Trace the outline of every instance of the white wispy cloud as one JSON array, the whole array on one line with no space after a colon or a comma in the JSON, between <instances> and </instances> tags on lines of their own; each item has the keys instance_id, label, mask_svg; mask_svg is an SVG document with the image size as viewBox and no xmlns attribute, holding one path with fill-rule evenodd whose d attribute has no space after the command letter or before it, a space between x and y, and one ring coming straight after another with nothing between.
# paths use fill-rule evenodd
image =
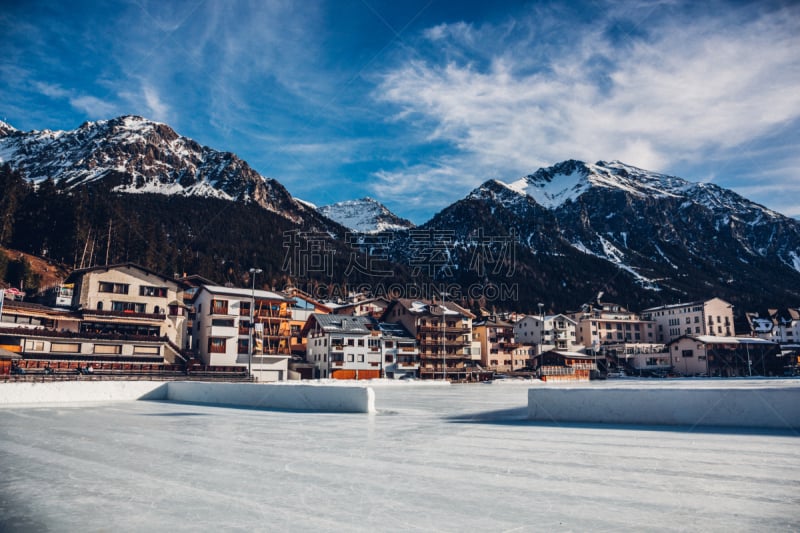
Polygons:
<instances>
[{"instance_id":1,"label":"white wispy cloud","mask_svg":"<svg viewBox=\"0 0 800 533\"><path fill-rule=\"evenodd\" d=\"M462 153L460 167L470 172L454 172L450 179L472 181L474 174L500 172L512 178L570 157L588 160L619 159L644 168L659 170L700 159L734 157L751 143L788 127L797 132L800 106L800 8L791 6L769 10L749 6L744 10L729 9L725 14L697 13L659 13L644 21L647 31L643 36L617 30L616 13L587 25L569 26L548 18L520 19L504 25L476 27L466 23L442 24L424 31L424 37L439 46L440 54L426 61L411 59L385 72L376 97L397 107L396 120L413 122L418 142L445 141ZM538 41L539 36L550 35L556 30L565 32L564 38ZM377 173L376 191L383 186L383 173ZM421 189L431 185L416 180ZM797 142L790 134L784 142Z\"/></svg>"},{"instance_id":2,"label":"white wispy cloud","mask_svg":"<svg viewBox=\"0 0 800 533\"><path fill-rule=\"evenodd\" d=\"M69 98L70 105L77 110L86 114L89 118L96 119L105 119L117 114L118 107L113 103L91 95L81 95Z\"/></svg>"},{"instance_id":3,"label":"white wispy cloud","mask_svg":"<svg viewBox=\"0 0 800 533\"><path fill-rule=\"evenodd\" d=\"M145 102L150 114L154 119L165 122L169 120L170 110L168 106L162 101L160 96L155 88L145 84L142 89Z\"/></svg>"}]
</instances>

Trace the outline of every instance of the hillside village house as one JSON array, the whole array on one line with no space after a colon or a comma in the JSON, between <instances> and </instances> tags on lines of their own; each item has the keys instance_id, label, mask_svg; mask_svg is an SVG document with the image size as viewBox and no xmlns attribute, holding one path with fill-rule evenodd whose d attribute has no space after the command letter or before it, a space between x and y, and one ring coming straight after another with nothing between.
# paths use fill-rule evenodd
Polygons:
<instances>
[{"instance_id":1,"label":"hillside village house","mask_svg":"<svg viewBox=\"0 0 800 533\"><path fill-rule=\"evenodd\" d=\"M399 299L392 301L384 314L382 320L391 323L400 323L417 340L420 354L420 378L427 379L471 380L481 379L482 370L475 365L481 360L480 345L472 340L472 322L475 317L472 313L452 302L436 303L421 300Z\"/></svg>"},{"instance_id":2,"label":"hillside village house","mask_svg":"<svg viewBox=\"0 0 800 533\"><path fill-rule=\"evenodd\" d=\"M553 350L576 352L581 350L585 347L577 341L577 322L564 314L556 315L537 316L531 315L525 316L514 324L514 335L517 341L526 346L534 347L534 356L546 351Z\"/></svg>"},{"instance_id":3,"label":"hillside village house","mask_svg":"<svg viewBox=\"0 0 800 533\"><path fill-rule=\"evenodd\" d=\"M515 325L494 315L490 315L478 321L473 322L473 339L480 344L481 362L482 366L499 372L506 372L524 368L528 362L528 356L526 350L522 348L515 338Z\"/></svg>"},{"instance_id":4,"label":"hillside village house","mask_svg":"<svg viewBox=\"0 0 800 533\"><path fill-rule=\"evenodd\" d=\"M655 321L657 334L653 342L668 343L684 335L735 336L733 317L733 305L717 297L707 300L667 305L645 309L641 314L643 319Z\"/></svg>"},{"instance_id":5,"label":"hillside village house","mask_svg":"<svg viewBox=\"0 0 800 533\"><path fill-rule=\"evenodd\" d=\"M419 365L418 352L415 339L398 324L381 324L372 317L360 316L347 316L331 314L312 314L302 331L307 339L307 361L315 366L315 376L320 378L349 379L370 379L384 377L399 378L406 374L414 376Z\"/></svg>"},{"instance_id":6,"label":"hillside village house","mask_svg":"<svg viewBox=\"0 0 800 533\"><path fill-rule=\"evenodd\" d=\"M278 381L287 379L288 363L291 353L290 306L294 301L270 291L202 285L194 298L193 313L192 347L199 355L204 364L212 366L242 366L251 368L253 377L259 381ZM253 320L251 328L251 305Z\"/></svg>"}]
</instances>

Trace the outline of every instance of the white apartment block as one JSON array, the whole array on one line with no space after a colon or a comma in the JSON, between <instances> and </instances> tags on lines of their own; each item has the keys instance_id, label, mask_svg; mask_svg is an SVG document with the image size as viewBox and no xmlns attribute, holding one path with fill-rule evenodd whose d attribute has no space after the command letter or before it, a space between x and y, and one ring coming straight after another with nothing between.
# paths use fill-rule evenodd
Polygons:
<instances>
[{"instance_id":1,"label":"white apartment block","mask_svg":"<svg viewBox=\"0 0 800 533\"><path fill-rule=\"evenodd\" d=\"M735 336L733 320L733 305L719 298L713 298L709 300L667 305L645 309L642 313L642 317L652 321L657 325L656 336L653 342L668 343L684 335Z\"/></svg>"},{"instance_id":2,"label":"white apartment block","mask_svg":"<svg viewBox=\"0 0 800 533\"><path fill-rule=\"evenodd\" d=\"M514 338L523 345L535 347L533 356L553 350L576 352L583 348L577 337L577 322L566 315L558 314L556 315L538 316L530 315L523 318L514 324Z\"/></svg>"},{"instance_id":3,"label":"white apartment block","mask_svg":"<svg viewBox=\"0 0 800 533\"><path fill-rule=\"evenodd\" d=\"M351 379L370 379L384 377L400 378L407 374L415 376L419 366L419 352L416 345L416 341L400 324L381 324L371 317L361 316L349 316L314 313L303 328L303 334L306 338L306 360L314 366L316 378Z\"/></svg>"},{"instance_id":4,"label":"white apartment block","mask_svg":"<svg viewBox=\"0 0 800 533\"><path fill-rule=\"evenodd\" d=\"M271 291L203 285L194 298L192 346L206 366L249 366L254 379L261 381L281 381L287 379L288 363L290 356L290 306L293 301ZM251 306L254 321L251 328Z\"/></svg>"}]
</instances>

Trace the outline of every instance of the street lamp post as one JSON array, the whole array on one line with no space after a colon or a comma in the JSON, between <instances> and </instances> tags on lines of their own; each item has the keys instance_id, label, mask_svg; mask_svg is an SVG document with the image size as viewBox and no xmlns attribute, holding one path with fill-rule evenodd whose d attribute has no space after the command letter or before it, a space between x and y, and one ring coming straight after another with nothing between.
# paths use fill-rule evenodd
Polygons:
<instances>
[{"instance_id":1,"label":"street lamp post","mask_svg":"<svg viewBox=\"0 0 800 533\"><path fill-rule=\"evenodd\" d=\"M252 283L250 309L250 334L248 354L248 375L252 378L252 362L254 338L254 315L255 299L254 295L255 287L255 278L257 273L262 273L262 269L256 268L250 268L249 271L251 275Z\"/></svg>"},{"instance_id":2,"label":"street lamp post","mask_svg":"<svg viewBox=\"0 0 800 533\"><path fill-rule=\"evenodd\" d=\"M442 369L443 373L443 381L447 381L446 356L446 336L445 317L446 313L445 300L448 293L446 292L441 292L442 301L441 305L442 311L442 315L441 319L442 323L442 359L443 365Z\"/></svg>"}]
</instances>

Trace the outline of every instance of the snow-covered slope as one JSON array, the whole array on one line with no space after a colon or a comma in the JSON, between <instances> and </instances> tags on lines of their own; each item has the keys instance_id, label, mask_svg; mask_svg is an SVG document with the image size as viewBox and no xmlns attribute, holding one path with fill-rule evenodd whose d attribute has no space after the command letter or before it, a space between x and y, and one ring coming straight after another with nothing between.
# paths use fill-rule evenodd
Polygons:
<instances>
[{"instance_id":1,"label":"snow-covered slope","mask_svg":"<svg viewBox=\"0 0 800 533\"><path fill-rule=\"evenodd\" d=\"M7 162L35 184L51 177L55 182L63 182L70 188L101 181L110 185L119 192L213 197L255 203L299 223L310 208L295 201L284 187L275 180L263 177L233 153L217 151L178 134L169 126L137 116L123 116L114 119L87 123L72 131L41 131L21 132L4 123L0 124L0 162Z\"/></svg>"},{"instance_id":2,"label":"snow-covered slope","mask_svg":"<svg viewBox=\"0 0 800 533\"><path fill-rule=\"evenodd\" d=\"M394 214L382 204L371 198L366 197L362 199L339 202L317 208L320 213L347 228L360 233L373 233L408 229L414 227L413 223Z\"/></svg>"}]
</instances>

